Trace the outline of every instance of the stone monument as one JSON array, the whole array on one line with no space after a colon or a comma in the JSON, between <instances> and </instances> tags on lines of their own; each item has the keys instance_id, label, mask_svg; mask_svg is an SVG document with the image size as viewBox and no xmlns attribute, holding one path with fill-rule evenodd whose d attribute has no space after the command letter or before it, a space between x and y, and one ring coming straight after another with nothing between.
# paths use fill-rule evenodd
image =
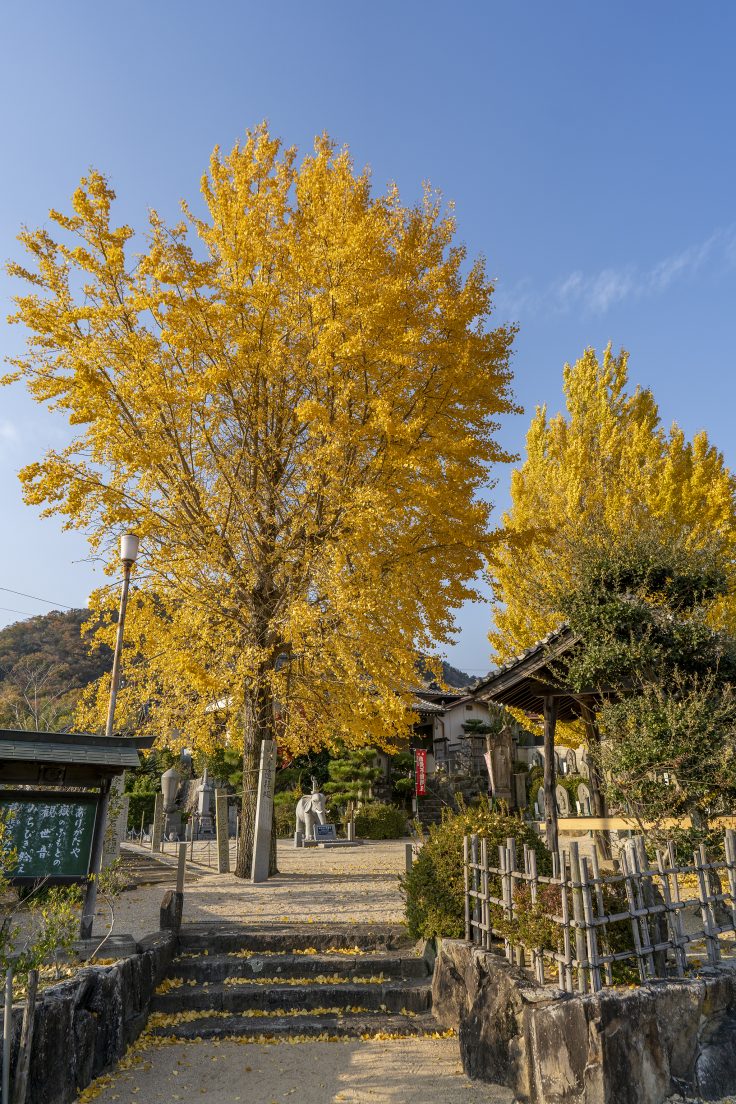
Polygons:
<instances>
[{"instance_id":1,"label":"stone monument","mask_svg":"<svg viewBox=\"0 0 736 1104\"><path fill-rule=\"evenodd\" d=\"M197 827L196 838L205 839L212 838L215 834L213 811L213 798L214 792L212 784L209 780L207 768L205 767L202 780L197 792Z\"/></svg>"},{"instance_id":2,"label":"stone monument","mask_svg":"<svg viewBox=\"0 0 736 1104\"><path fill-rule=\"evenodd\" d=\"M498 731L487 735L489 758L489 771L493 798L507 803L510 808L513 804L512 777L513 744L512 733L510 725L505 725Z\"/></svg>"},{"instance_id":3,"label":"stone monument","mask_svg":"<svg viewBox=\"0 0 736 1104\"><path fill-rule=\"evenodd\" d=\"M557 784L555 791L555 797L559 816L564 817L568 817L570 814L570 801L568 793L565 787Z\"/></svg>"},{"instance_id":4,"label":"stone monument","mask_svg":"<svg viewBox=\"0 0 736 1104\"><path fill-rule=\"evenodd\" d=\"M580 814L584 816L590 816L592 807L591 792L589 786L582 782L578 787L577 792L577 801L580 808Z\"/></svg>"},{"instance_id":5,"label":"stone monument","mask_svg":"<svg viewBox=\"0 0 736 1104\"><path fill-rule=\"evenodd\" d=\"M180 774L172 767L161 775L161 791L163 796L164 818L163 834L165 839L176 838L180 836L182 829L181 813L176 804L176 798L180 780Z\"/></svg>"},{"instance_id":6,"label":"stone monument","mask_svg":"<svg viewBox=\"0 0 736 1104\"><path fill-rule=\"evenodd\" d=\"M326 805L326 799L324 794L320 792L317 781L313 776L311 794L302 796L297 803L296 812L295 847L303 846L305 841L312 841L314 837L314 827L315 821L322 825L327 824Z\"/></svg>"}]
</instances>

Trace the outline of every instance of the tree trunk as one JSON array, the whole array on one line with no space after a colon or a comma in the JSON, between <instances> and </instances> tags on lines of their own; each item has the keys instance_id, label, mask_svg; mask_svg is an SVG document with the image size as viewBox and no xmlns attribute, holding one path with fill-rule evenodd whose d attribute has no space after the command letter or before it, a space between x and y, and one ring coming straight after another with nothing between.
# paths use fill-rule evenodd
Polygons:
<instances>
[{"instance_id":1,"label":"tree trunk","mask_svg":"<svg viewBox=\"0 0 736 1104\"><path fill-rule=\"evenodd\" d=\"M237 878L250 878L253 853L259 768L262 742L268 739L275 739L274 706L268 670L261 669L247 695L244 712L243 757L243 786L242 807L235 873ZM269 868L269 875L277 873L275 819L272 826Z\"/></svg>"}]
</instances>

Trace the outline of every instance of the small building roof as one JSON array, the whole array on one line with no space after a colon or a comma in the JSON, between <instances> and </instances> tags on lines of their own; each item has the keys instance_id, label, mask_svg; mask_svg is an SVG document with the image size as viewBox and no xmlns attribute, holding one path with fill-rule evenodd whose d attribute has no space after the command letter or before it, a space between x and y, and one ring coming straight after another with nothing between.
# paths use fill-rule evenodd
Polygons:
<instances>
[{"instance_id":1,"label":"small building roof","mask_svg":"<svg viewBox=\"0 0 736 1104\"><path fill-rule=\"evenodd\" d=\"M0 729L0 782L33 782L37 779L51 781L56 777L44 768L54 768L65 773L58 778L73 783L87 784L141 765L138 751L152 746L154 737L125 738L118 734L111 737L82 733L44 732Z\"/></svg>"},{"instance_id":2,"label":"small building roof","mask_svg":"<svg viewBox=\"0 0 736 1104\"><path fill-rule=\"evenodd\" d=\"M589 698L588 694L578 695L561 684L559 672L554 670L554 664L571 651L577 643L577 638L567 624L563 624L517 657L505 663L480 682L473 691L473 696L483 700L489 700L521 710L530 716L539 716L542 712L544 698L550 696L556 699L558 720L571 721L580 717L582 710L582 699Z\"/></svg>"}]
</instances>

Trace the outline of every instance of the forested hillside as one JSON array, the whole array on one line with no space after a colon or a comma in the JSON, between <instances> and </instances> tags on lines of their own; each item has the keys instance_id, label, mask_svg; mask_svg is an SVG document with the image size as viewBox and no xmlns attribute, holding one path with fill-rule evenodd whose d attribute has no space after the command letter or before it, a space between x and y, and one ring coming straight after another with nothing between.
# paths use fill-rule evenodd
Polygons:
<instances>
[{"instance_id":1,"label":"forested hillside","mask_svg":"<svg viewBox=\"0 0 736 1104\"><path fill-rule=\"evenodd\" d=\"M12 624L0 631L0 727L45 730L62 730L71 726L74 707L82 689L111 668L113 655L108 647L96 648L91 654L80 629L90 616L89 610L77 609L65 612L56 611ZM468 675L445 662L443 666L443 678L449 687L466 687L472 680Z\"/></svg>"},{"instance_id":2,"label":"forested hillside","mask_svg":"<svg viewBox=\"0 0 736 1104\"><path fill-rule=\"evenodd\" d=\"M111 668L112 656L108 647L97 648L90 653L81 633L81 626L91 616L88 610L77 609L64 612L56 611L13 624L0 631L0 727L45 730L62 730L71 726L74 707L82 689Z\"/></svg>"}]
</instances>

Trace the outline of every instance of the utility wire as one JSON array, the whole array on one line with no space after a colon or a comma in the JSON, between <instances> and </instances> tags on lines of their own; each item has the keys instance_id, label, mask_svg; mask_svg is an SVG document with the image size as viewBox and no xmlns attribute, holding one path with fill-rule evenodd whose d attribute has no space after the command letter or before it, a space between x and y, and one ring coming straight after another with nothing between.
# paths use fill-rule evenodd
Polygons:
<instances>
[{"instance_id":1,"label":"utility wire","mask_svg":"<svg viewBox=\"0 0 736 1104\"><path fill-rule=\"evenodd\" d=\"M52 606L56 608L71 610L75 608L62 603L59 603L44 599L24 592L20 592L6 587L0 586L0 591L1 591L29 598ZM22 612L20 611L10 611L13 612Z\"/></svg>"},{"instance_id":2,"label":"utility wire","mask_svg":"<svg viewBox=\"0 0 736 1104\"><path fill-rule=\"evenodd\" d=\"M27 611L21 611L14 609L6 607L1 607L0 605L0 610L6 612L10 612L18 614L22 616L35 616Z\"/></svg>"}]
</instances>

